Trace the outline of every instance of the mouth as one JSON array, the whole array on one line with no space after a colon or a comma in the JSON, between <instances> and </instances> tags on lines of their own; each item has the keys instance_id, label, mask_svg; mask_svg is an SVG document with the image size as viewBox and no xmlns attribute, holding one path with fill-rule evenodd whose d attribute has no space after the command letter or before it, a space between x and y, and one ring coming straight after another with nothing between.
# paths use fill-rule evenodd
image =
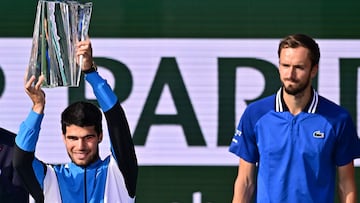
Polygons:
<instances>
[{"instance_id":1,"label":"mouth","mask_svg":"<svg viewBox=\"0 0 360 203\"><path fill-rule=\"evenodd\" d=\"M86 159L87 155L87 153L85 152L75 152L77 153L73 153L74 158L80 160Z\"/></svg>"},{"instance_id":2,"label":"mouth","mask_svg":"<svg viewBox=\"0 0 360 203\"><path fill-rule=\"evenodd\" d=\"M298 80L290 78L286 78L285 81L288 82L293 83L297 83L298 81Z\"/></svg>"},{"instance_id":3,"label":"mouth","mask_svg":"<svg viewBox=\"0 0 360 203\"><path fill-rule=\"evenodd\" d=\"M290 87L294 87L298 85L298 82L294 80L286 80L284 83L285 86Z\"/></svg>"}]
</instances>

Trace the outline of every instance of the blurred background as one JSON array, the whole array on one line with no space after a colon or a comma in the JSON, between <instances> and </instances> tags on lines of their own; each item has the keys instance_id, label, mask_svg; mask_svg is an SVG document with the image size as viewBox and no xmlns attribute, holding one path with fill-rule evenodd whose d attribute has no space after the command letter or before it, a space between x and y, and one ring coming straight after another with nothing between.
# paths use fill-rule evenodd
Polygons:
<instances>
[{"instance_id":1,"label":"blurred background","mask_svg":"<svg viewBox=\"0 0 360 203\"><path fill-rule=\"evenodd\" d=\"M272 68L277 66L277 43L284 36L295 33L305 33L322 42L326 60L320 68L324 68L329 63L331 74L319 78L319 91L348 109L352 115L355 122L358 123L357 98L358 90L357 77L360 55L358 44L360 40L360 1L350 0L339 1L331 0L305 1L282 0L276 1L254 0L150 0L94 0L89 35L94 41L94 59L102 66L104 74L108 74L113 86L116 87L128 115L139 157L140 168L138 186L137 203L220 203L231 202L233 185L237 172L238 159L226 151L242 111L249 102L264 96L278 88L276 74L266 72L265 79L252 71L242 72L245 78L250 78L249 83L236 83L238 89L243 88L249 98L243 98L243 103L232 101L239 97L220 93L223 87L228 87L220 81L232 78L231 72L222 74L221 67L225 67L229 58L252 58L267 62L262 66ZM4 1L0 8L0 82L0 95L1 127L16 132L19 124L30 108L23 94L21 76L29 58L37 4L37 0L20 0L16 1ZM49 89L49 96L60 103L49 107L49 119L55 118L64 107L73 100L84 98L91 99L84 85L78 89ZM45 145L55 142L45 136L39 146L45 151L38 155L49 162L62 162L66 155L51 154ZM360 168L356 170L358 189L360 193ZM261 68L254 59L247 66ZM355 67L355 70L342 70L338 67ZM345 63L343 59L350 59L350 65ZM235 110L234 105L243 105ZM50 124L57 128L61 127L57 124ZM250 93L254 91L258 91L255 96ZM255 81L252 76L261 78ZM14 71L19 75L11 76ZM233 94L239 90L232 89ZM60 102L58 97L51 95L60 95ZM21 102L17 106L14 101ZM169 136L177 137L169 140ZM49 152L49 156L41 155Z\"/></svg>"}]
</instances>

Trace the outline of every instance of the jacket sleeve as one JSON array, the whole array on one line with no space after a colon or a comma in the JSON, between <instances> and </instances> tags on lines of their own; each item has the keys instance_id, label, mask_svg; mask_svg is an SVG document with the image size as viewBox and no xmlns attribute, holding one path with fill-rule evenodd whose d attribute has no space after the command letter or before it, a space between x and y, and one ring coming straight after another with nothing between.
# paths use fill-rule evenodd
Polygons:
<instances>
[{"instance_id":1,"label":"jacket sleeve","mask_svg":"<svg viewBox=\"0 0 360 203\"><path fill-rule=\"evenodd\" d=\"M93 72L86 75L86 79L90 84L93 88L94 93L102 110L103 110L107 123L110 139L111 145L111 149L112 153L116 160L120 170L124 177L126 186L130 197L135 197L138 171L138 165L133 142L125 113L119 102L117 97L105 80L101 78L97 72Z\"/></svg>"},{"instance_id":2,"label":"jacket sleeve","mask_svg":"<svg viewBox=\"0 0 360 203\"><path fill-rule=\"evenodd\" d=\"M21 125L18 134L15 139L15 144L13 156L13 165L28 192L29 192L36 202L44 202L44 198L41 185L41 180L44 176L45 172L44 169L44 165L40 161L36 159L34 155L35 151L36 143L38 139L40 129L40 125L44 114L38 114L32 111L31 111L27 118Z\"/></svg>"}]
</instances>

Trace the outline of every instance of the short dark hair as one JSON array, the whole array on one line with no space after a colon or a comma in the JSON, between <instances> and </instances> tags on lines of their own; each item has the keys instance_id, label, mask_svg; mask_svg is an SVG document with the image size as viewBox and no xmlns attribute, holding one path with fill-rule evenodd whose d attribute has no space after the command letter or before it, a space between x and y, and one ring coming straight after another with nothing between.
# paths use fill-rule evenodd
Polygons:
<instances>
[{"instance_id":1,"label":"short dark hair","mask_svg":"<svg viewBox=\"0 0 360 203\"><path fill-rule=\"evenodd\" d=\"M279 45L278 52L278 56L280 57L281 50L284 48L296 48L301 46L308 49L309 51L309 55L312 65L312 67L319 64L320 56L320 50L318 45L313 38L304 34L293 34L295 35L290 35L281 40Z\"/></svg>"},{"instance_id":2,"label":"short dark hair","mask_svg":"<svg viewBox=\"0 0 360 203\"><path fill-rule=\"evenodd\" d=\"M66 135L66 127L72 125L80 126L81 127L90 126L94 126L96 131L99 135L102 131L102 114L98 107L92 103L81 101L74 103L70 105L63 111L61 115L61 119L62 133Z\"/></svg>"}]
</instances>

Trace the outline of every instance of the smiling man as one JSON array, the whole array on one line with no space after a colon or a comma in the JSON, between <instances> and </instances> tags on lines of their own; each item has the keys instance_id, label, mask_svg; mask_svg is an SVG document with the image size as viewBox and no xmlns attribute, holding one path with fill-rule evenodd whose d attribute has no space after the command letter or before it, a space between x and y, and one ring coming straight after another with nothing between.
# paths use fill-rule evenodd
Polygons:
<instances>
[{"instance_id":1,"label":"smiling man","mask_svg":"<svg viewBox=\"0 0 360 203\"><path fill-rule=\"evenodd\" d=\"M86 80L91 86L106 119L111 145L109 155L103 161L99 155L99 145L103 139L102 120L102 114L98 107L90 103L82 101L76 102L70 105L63 111L61 116L62 138L71 162L64 164L55 165L43 163L34 156L37 141L39 136L41 123L44 117L45 101L45 94L41 87L44 77L40 76L39 80L34 85L35 79L33 75L25 85L25 90L33 104L32 108L27 118L22 123L16 141L13 163L28 190L37 202L79 202L129 203L135 201L135 197L138 168L135 150L125 114L116 96L106 81L99 74L93 62L91 45L90 40L78 42L76 56L83 56L83 71Z\"/></svg>"}]
</instances>

